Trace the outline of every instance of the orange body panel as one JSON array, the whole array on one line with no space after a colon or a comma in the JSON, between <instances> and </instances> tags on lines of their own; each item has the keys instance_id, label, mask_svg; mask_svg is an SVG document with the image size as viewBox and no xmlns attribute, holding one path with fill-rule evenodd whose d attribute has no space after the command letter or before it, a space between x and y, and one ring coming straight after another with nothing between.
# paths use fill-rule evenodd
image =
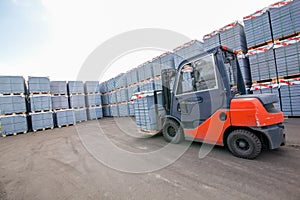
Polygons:
<instances>
[{"instance_id":1,"label":"orange body panel","mask_svg":"<svg viewBox=\"0 0 300 200\"><path fill-rule=\"evenodd\" d=\"M254 98L241 98L239 99L232 99L230 106L230 110L218 110L209 118L199 126L194 129L184 129L184 133L188 134L194 138L207 143L220 145L224 145L223 141L223 137L224 133L228 127L232 126L247 127L258 127L267 126L284 122L284 117L282 112L275 113L271 113L267 112L263 105L258 99ZM227 117L225 121L221 121L220 116L221 113L226 113Z\"/></svg>"},{"instance_id":2,"label":"orange body panel","mask_svg":"<svg viewBox=\"0 0 300 200\"><path fill-rule=\"evenodd\" d=\"M231 126L230 119L230 114L228 110L218 110L208 119L195 129L184 129L185 133L186 133L192 136L193 138L198 139L206 143L212 144L223 145L223 135L226 129L230 126ZM225 112L227 117L225 121L221 121L220 118L220 114Z\"/></svg>"},{"instance_id":3,"label":"orange body panel","mask_svg":"<svg viewBox=\"0 0 300 200\"><path fill-rule=\"evenodd\" d=\"M282 112L274 113L268 113L262 104L258 99L254 98L237 98L239 99L234 99L231 101L230 108L230 114L231 122L232 126L247 126L258 127L267 126L275 124L281 123L284 121L284 117Z\"/></svg>"}]
</instances>

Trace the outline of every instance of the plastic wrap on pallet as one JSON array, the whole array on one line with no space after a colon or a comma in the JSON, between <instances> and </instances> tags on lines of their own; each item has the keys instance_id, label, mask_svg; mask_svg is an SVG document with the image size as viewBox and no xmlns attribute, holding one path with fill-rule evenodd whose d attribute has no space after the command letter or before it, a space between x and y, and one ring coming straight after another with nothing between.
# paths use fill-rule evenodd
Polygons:
<instances>
[{"instance_id":1,"label":"plastic wrap on pallet","mask_svg":"<svg viewBox=\"0 0 300 200\"><path fill-rule=\"evenodd\" d=\"M74 110L72 109L68 109L66 110L62 110L54 111L55 115L55 122L56 126L60 127L61 126L73 124L77 123L75 121Z\"/></svg>"},{"instance_id":2,"label":"plastic wrap on pallet","mask_svg":"<svg viewBox=\"0 0 300 200\"><path fill-rule=\"evenodd\" d=\"M119 115L120 117L124 117L129 116L129 113L128 106L127 102L125 103L118 104Z\"/></svg>"},{"instance_id":3,"label":"plastic wrap on pallet","mask_svg":"<svg viewBox=\"0 0 300 200\"><path fill-rule=\"evenodd\" d=\"M117 106L117 104L114 104L110 105L111 116L115 117L119 116L118 104Z\"/></svg>"},{"instance_id":4,"label":"plastic wrap on pallet","mask_svg":"<svg viewBox=\"0 0 300 200\"><path fill-rule=\"evenodd\" d=\"M85 95L81 94L77 94L79 95L71 95L69 98L70 108L84 107L86 106L85 99Z\"/></svg>"},{"instance_id":5,"label":"plastic wrap on pallet","mask_svg":"<svg viewBox=\"0 0 300 200\"><path fill-rule=\"evenodd\" d=\"M150 92L148 93L140 94L138 98L134 101L134 108L136 120L137 127L143 130L147 130L151 131L158 130L158 127L161 125L157 123L157 116L155 111L154 94ZM158 92L157 97L157 101L158 99L157 105L158 111L157 115L161 115L164 113L164 109L162 105L162 94Z\"/></svg>"},{"instance_id":6,"label":"plastic wrap on pallet","mask_svg":"<svg viewBox=\"0 0 300 200\"><path fill-rule=\"evenodd\" d=\"M48 77L33 77L29 76L28 79L28 92L31 93L50 93L51 89L50 88L50 81Z\"/></svg>"},{"instance_id":7,"label":"plastic wrap on pallet","mask_svg":"<svg viewBox=\"0 0 300 200\"><path fill-rule=\"evenodd\" d=\"M0 94L19 94L23 93L23 95L26 91L25 81L23 77L21 76L0 76Z\"/></svg>"},{"instance_id":8,"label":"plastic wrap on pallet","mask_svg":"<svg viewBox=\"0 0 300 200\"><path fill-rule=\"evenodd\" d=\"M87 121L87 112L86 108L82 108L78 109L73 109L74 111L75 121L78 122Z\"/></svg>"},{"instance_id":9,"label":"plastic wrap on pallet","mask_svg":"<svg viewBox=\"0 0 300 200\"><path fill-rule=\"evenodd\" d=\"M53 112L43 112L41 113L31 113L29 114L30 118L31 125L31 129L34 131L46 128L52 128L54 127Z\"/></svg>"},{"instance_id":10,"label":"plastic wrap on pallet","mask_svg":"<svg viewBox=\"0 0 300 200\"><path fill-rule=\"evenodd\" d=\"M268 45L263 47L262 47L249 51L247 55L248 55L250 63L251 73L252 80L255 81L269 79L275 78L277 76L276 72L275 57L272 45Z\"/></svg>"},{"instance_id":11,"label":"plastic wrap on pallet","mask_svg":"<svg viewBox=\"0 0 300 200\"><path fill-rule=\"evenodd\" d=\"M109 105L105 105L104 107L103 105L103 116L106 117L111 117L112 116L111 113L110 106Z\"/></svg>"},{"instance_id":12,"label":"plastic wrap on pallet","mask_svg":"<svg viewBox=\"0 0 300 200\"><path fill-rule=\"evenodd\" d=\"M100 92L100 88L99 83L98 81L86 81L84 84L84 89L85 93L98 93Z\"/></svg>"},{"instance_id":13,"label":"plastic wrap on pallet","mask_svg":"<svg viewBox=\"0 0 300 200\"><path fill-rule=\"evenodd\" d=\"M300 36L296 37L295 37L279 42L277 42L274 48L275 48L276 61L278 73L278 76L287 76L291 75L298 74L300 73Z\"/></svg>"},{"instance_id":14,"label":"plastic wrap on pallet","mask_svg":"<svg viewBox=\"0 0 300 200\"><path fill-rule=\"evenodd\" d=\"M174 64L176 68L181 64L184 60L189 59L195 56L205 52L204 50L204 46L202 42L195 40L194 40L190 42L183 45L184 46L177 47L177 48L173 50L174 56Z\"/></svg>"},{"instance_id":15,"label":"plastic wrap on pallet","mask_svg":"<svg viewBox=\"0 0 300 200\"><path fill-rule=\"evenodd\" d=\"M85 96L86 100L86 105L87 107L92 106L100 105L102 104L101 99L101 95L99 94L88 94Z\"/></svg>"},{"instance_id":16,"label":"plastic wrap on pallet","mask_svg":"<svg viewBox=\"0 0 300 200\"><path fill-rule=\"evenodd\" d=\"M82 93L80 94L84 93L84 85L82 81L68 81L68 85L67 83L68 89L68 93L71 94L78 94Z\"/></svg>"},{"instance_id":17,"label":"plastic wrap on pallet","mask_svg":"<svg viewBox=\"0 0 300 200\"><path fill-rule=\"evenodd\" d=\"M27 116L22 114L23 115L16 115L0 116L1 129L0 132L3 135L11 135L15 133L25 133L28 131Z\"/></svg>"},{"instance_id":18,"label":"plastic wrap on pallet","mask_svg":"<svg viewBox=\"0 0 300 200\"><path fill-rule=\"evenodd\" d=\"M65 81L51 81L50 84L51 94L67 94L67 82Z\"/></svg>"},{"instance_id":19,"label":"plastic wrap on pallet","mask_svg":"<svg viewBox=\"0 0 300 200\"><path fill-rule=\"evenodd\" d=\"M286 0L284 1L278 2L270 6L270 13L272 28L273 35L274 39L279 39L288 35L289 35L300 32L300 1L296 0L292 1L290 0Z\"/></svg>"},{"instance_id":20,"label":"plastic wrap on pallet","mask_svg":"<svg viewBox=\"0 0 300 200\"><path fill-rule=\"evenodd\" d=\"M251 15L244 17L244 21L245 31L247 42L247 46L250 47L256 46L272 40L272 34L270 25L269 12L267 9L263 9Z\"/></svg>"},{"instance_id":21,"label":"plastic wrap on pallet","mask_svg":"<svg viewBox=\"0 0 300 200\"><path fill-rule=\"evenodd\" d=\"M140 91L139 86L140 85L135 84L137 85L133 85L129 87L128 88L128 98L131 99L133 95L134 94Z\"/></svg>"},{"instance_id":22,"label":"plastic wrap on pallet","mask_svg":"<svg viewBox=\"0 0 300 200\"><path fill-rule=\"evenodd\" d=\"M26 101L25 96L23 95L15 95L11 96L0 96L0 114L6 114L19 113L23 113L27 112Z\"/></svg>"},{"instance_id":23,"label":"plastic wrap on pallet","mask_svg":"<svg viewBox=\"0 0 300 200\"><path fill-rule=\"evenodd\" d=\"M67 95L62 95L64 96L52 96L51 98L52 104L52 108L55 109L67 109L69 108L68 97Z\"/></svg>"},{"instance_id":24,"label":"plastic wrap on pallet","mask_svg":"<svg viewBox=\"0 0 300 200\"><path fill-rule=\"evenodd\" d=\"M45 111L52 110L52 106L51 95L49 94L44 94L40 95L30 95L29 97L30 107L30 111Z\"/></svg>"}]
</instances>

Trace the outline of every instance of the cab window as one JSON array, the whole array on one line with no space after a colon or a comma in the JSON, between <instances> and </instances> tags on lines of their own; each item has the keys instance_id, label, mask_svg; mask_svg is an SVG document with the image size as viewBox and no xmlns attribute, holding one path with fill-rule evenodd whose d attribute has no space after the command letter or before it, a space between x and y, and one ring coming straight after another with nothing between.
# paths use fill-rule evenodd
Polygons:
<instances>
[{"instance_id":1,"label":"cab window","mask_svg":"<svg viewBox=\"0 0 300 200\"><path fill-rule=\"evenodd\" d=\"M181 68L179 78L177 90L177 95L194 92L201 91L209 90L213 89L217 89L217 85L215 69L214 61L212 56L207 56L190 63L185 65Z\"/></svg>"}]
</instances>

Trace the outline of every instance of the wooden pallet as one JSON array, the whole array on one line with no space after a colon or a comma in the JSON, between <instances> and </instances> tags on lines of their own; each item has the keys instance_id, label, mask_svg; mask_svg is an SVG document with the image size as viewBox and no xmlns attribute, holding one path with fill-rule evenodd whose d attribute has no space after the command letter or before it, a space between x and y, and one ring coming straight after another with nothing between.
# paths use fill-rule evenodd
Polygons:
<instances>
[{"instance_id":1,"label":"wooden pallet","mask_svg":"<svg viewBox=\"0 0 300 200\"><path fill-rule=\"evenodd\" d=\"M11 96L20 95L24 95L24 93L0 93L0 96Z\"/></svg>"},{"instance_id":2,"label":"wooden pallet","mask_svg":"<svg viewBox=\"0 0 300 200\"><path fill-rule=\"evenodd\" d=\"M298 33L294 33L278 38L274 39L274 42L280 42L280 41L288 39L292 37L300 36L300 32L296 32Z\"/></svg>"},{"instance_id":3,"label":"wooden pallet","mask_svg":"<svg viewBox=\"0 0 300 200\"><path fill-rule=\"evenodd\" d=\"M259 44L248 47L248 51L251 50L253 50L260 47L268 45L273 44L273 40L270 40Z\"/></svg>"},{"instance_id":4,"label":"wooden pallet","mask_svg":"<svg viewBox=\"0 0 300 200\"><path fill-rule=\"evenodd\" d=\"M15 136L19 134L25 134L28 132L26 131L22 132L16 132L12 134L2 134L3 139L4 138L8 136Z\"/></svg>"},{"instance_id":5,"label":"wooden pallet","mask_svg":"<svg viewBox=\"0 0 300 200\"><path fill-rule=\"evenodd\" d=\"M51 92L31 92L28 94L33 95L40 95L47 94L51 94Z\"/></svg>"},{"instance_id":6,"label":"wooden pallet","mask_svg":"<svg viewBox=\"0 0 300 200\"><path fill-rule=\"evenodd\" d=\"M51 109L49 110L45 110L35 111L31 111L31 113L39 113L52 112L54 110Z\"/></svg>"},{"instance_id":7,"label":"wooden pallet","mask_svg":"<svg viewBox=\"0 0 300 200\"><path fill-rule=\"evenodd\" d=\"M20 112L18 113L12 113L4 114L0 114L0 116L7 116L14 115L12 116L19 115L26 115L26 112Z\"/></svg>"},{"instance_id":8,"label":"wooden pallet","mask_svg":"<svg viewBox=\"0 0 300 200\"><path fill-rule=\"evenodd\" d=\"M83 106L79 106L81 107L72 107L69 109L82 109L86 107ZM66 110L68 109L63 109Z\"/></svg>"},{"instance_id":9,"label":"wooden pallet","mask_svg":"<svg viewBox=\"0 0 300 200\"><path fill-rule=\"evenodd\" d=\"M84 95L84 93L72 93L68 95L71 97L72 96L80 95Z\"/></svg>"},{"instance_id":10,"label":"wooden pallet","mask_svg":"<svg viewBox=\"0 0 300 200\"><path fill-rule=\"evenodd\" d=\"M52 130L55 128L53 127L49 127L51 128L45 128L34 130L32 131L35 133L39 131Z\"/></svg>"},{"instance_id":11,"label":"wooden pallet","mask_svg":"<svg viewBox=\"0 0 300 200\"><path fill-rule=\"evenodd\" d=\"M89 94L102 94L99 92L88 92L84 93L88 95Z\"/></svg>"},{"instance_id":12,"label":"wooden pallet","mask_svg":"<svg viewBox=\"0 0 300 200\"><path fill-rule=\"evenodd\" d=\"M67 98L68 94L52 94L52 96L66 96Z\"/></svg>"},{"instance_id":13,"label":"wooden pallet","mask_svg":"<svg viewBox=\"0 0 300 200\"><path fill-rule=\"evenodd\" d=\"M59 128L72 126L77 124L75 122L74 124L71 124L61 125L57 127Z\"/></svg>"}]
</instances>

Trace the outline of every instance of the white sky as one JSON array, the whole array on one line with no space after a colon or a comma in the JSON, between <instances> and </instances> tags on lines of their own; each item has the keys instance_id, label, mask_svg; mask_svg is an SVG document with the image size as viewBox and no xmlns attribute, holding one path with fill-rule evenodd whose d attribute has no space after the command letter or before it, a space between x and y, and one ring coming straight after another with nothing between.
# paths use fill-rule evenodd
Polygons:
<instances>
[{"instance_id":1,"label":"white sky","mask_svg":"<svg viewBox=\"0 0 300 200\"><path fill-rule=\"evenodd\" d=\"M25 56L19 56L5 62L0 62L1 75L46 76L50 76L51 80L74 80L81 66L90 53L102 43L110 38L123 32L141 28L160 28L167 29L181 33L193 39L202 40L203 35L215 30L236 20L242 20L243 17L271 4L275 0L242 0L212 1L190 0L181 1L161 0L153 0L149 1L133 0L122 1L110 0L41 0L45 8L46 13L39 16L42 20L49 24L49 37L47 41L43 46L38 48L29 48ZM106 79L116 75L140 64L161 53L161 52L147 50L142 52L138 52L124 57L113 64L112 69L105 75ZM19 0L13 0L16 4Z\"/></svg>"}]
</instances>

